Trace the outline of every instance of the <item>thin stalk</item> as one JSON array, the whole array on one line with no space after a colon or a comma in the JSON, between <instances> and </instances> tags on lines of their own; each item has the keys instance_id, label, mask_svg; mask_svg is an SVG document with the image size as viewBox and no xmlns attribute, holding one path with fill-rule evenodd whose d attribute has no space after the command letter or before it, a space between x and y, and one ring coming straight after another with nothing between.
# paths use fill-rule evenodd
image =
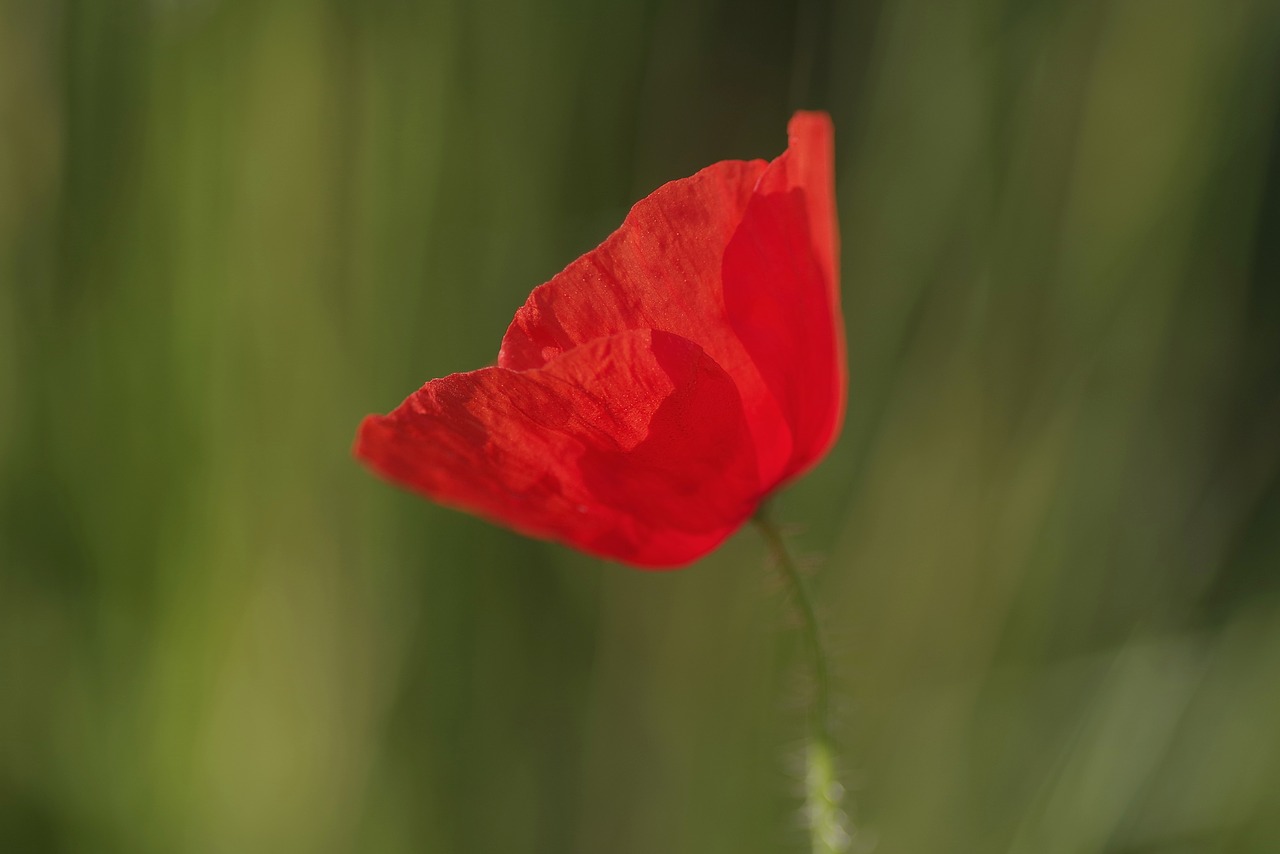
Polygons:
<instances>
[{"instance_id":1,"label":"thin stalk","mask_svg":"<svg viewBox=\"0 0 1280 854\"><path fill-rule=\"evenodd\" d=\"M829 723L830 683L827 659L812 595L790 552L779 528L769 515L766 507L761 507L754 520L772 554L790 595L801 613L802 623L800 630L809 656L814 685L814 691L809 716L809 734L805 751L805 813L813 854L837 854L848 849L851 839L845 825L846 817L839 805L844 791L837 778Z\"/></svg>"}]
</instances>

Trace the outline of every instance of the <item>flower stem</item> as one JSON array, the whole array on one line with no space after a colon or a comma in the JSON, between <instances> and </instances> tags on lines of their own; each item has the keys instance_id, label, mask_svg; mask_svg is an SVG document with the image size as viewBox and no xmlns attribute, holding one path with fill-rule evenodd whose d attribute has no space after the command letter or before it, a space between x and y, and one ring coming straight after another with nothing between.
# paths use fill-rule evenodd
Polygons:
<instances>
[{"instance_id":1,"label":"flower stem","mask_svg":"<svg viewBox=\"0 0 1280 854\"><path fill-rule=\"evenodd\" d=\"M802 619L801 632L809 653L814 683L814 691L809 716L809 734L805 752L805 813L813 854L835 854L847 850L851 839L845 825L846 817L839 805L844 792L837 778L829 726L829 681L828 666L817 615L808 584L792 558L780 529L770 516L766 506L761 506L754 520L773 556L790 596L800 611Z\"/></svg>"}]
</instances>

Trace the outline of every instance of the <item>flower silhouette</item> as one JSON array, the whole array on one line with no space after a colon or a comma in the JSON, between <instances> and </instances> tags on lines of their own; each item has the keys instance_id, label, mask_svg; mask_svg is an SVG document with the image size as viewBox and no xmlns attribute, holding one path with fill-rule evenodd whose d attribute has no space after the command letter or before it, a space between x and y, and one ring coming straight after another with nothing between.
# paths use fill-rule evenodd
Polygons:
<instances>
[{"instance_id":1,"label":"flower silhouette","mask_svg":"<svg viewBox=\"0 0 1280 854\"><path fill-rule=\"evenodd\" d=\"M772 161L723 161L661 187L635 205L618 231L530 295L504 335L496 366L430 381L387 416L370 416L360 425L354 453L378 473L441 503L476 513L529 535L553 539L598 555L650 568L681 566L711 551L751 516L764 497L820 460L835 439L843 417L846 381L838 288L838 241L833 193L831 121L825 113L800 112L789 122L789 149Z\"/></svg>"}]
</instances>

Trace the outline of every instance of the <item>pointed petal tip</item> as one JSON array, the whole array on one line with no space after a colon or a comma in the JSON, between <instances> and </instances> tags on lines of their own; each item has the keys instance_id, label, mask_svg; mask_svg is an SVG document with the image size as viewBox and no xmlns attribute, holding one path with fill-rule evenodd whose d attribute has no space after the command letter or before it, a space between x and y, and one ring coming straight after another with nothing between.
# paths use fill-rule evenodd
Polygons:
<instances>
[{"instance_id":1,"label":"pointed petal tip","mask_svg":"<svg viewBox=\"0 0 1280 854\"><path fill-rule=\"evenodd\" d=\"M787 125L789 141L792 146L799 144L830 143L834 136L834 127L830 114L824 111L808 111L802 110L794 113Z\"/></svg>"}]
</instances>

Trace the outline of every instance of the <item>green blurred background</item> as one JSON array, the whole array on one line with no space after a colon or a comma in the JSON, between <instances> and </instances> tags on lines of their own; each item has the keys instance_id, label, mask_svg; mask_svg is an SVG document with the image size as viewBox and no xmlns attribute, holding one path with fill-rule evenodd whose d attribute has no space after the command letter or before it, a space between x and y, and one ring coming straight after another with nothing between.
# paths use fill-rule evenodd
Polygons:
<instances>
[{"instance_id":1,"label":"green blurred background","mask_svg":"<svg viewBox=\"0 0 1280 854\"><path fill-rule=\"evenodd\" d=\"M889 852L1277 852L1280 838L1280 5L1276 0L1002 0L770 3L759 0L62 0L0 0L0 850L16 852L773 852L803 849L796 796L804 687L789 615L751 529L684 573L644 574L534 542L418 500L369 476L349 455L356 424L433 377L490 363L509 318L531 288L605 237L640 195L719 159L777 155L794 107L825 107L836 120L851 384L849 420L833 455L777 502L814 569L836 667L837 726L859 850Z\"/></svg>"}]
</instances>

